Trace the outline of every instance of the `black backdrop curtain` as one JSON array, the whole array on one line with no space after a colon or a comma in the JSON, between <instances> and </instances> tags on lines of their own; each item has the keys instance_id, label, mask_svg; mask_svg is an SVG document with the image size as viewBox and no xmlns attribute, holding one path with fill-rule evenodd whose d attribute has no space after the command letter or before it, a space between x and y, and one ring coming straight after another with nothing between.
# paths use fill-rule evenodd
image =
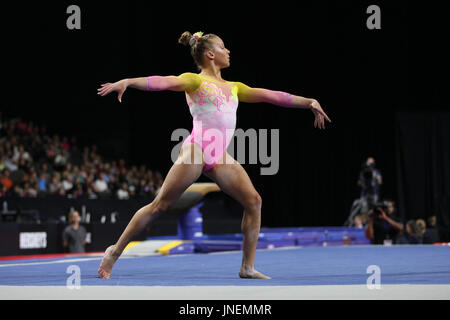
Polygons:
<instances>
[{"instance_id":1,"label":"black backdrop curtain","mask_svg":"<svg viewBox=\"0 0 450 320\"><path fill-rule=\"evenodd\" d=\"M425 219L433 215L437 216L437 222L442 240L448 241L450 232L450 121L450 112L398 112L396 119L396 146L398 198L398 206L404 220L421 218Z\"/></svg>"},{"instance_id":2,"label":"black backdrop curtain","mask_svg":"<svg viewBox=\"0 0 450 320\"><path fill-rule=\"evenodd\" d=\"M178 74L197 71L187 48L177 44L178 37L184 30L213 32L221 36L231 51L232 67L224 71L225 79L242 82L255 87L262 87L317 98L333 121L324 131L313 129L313 113L263 104L240 104L237 128L280 129L280 169L276 176L261 176L258 165L244 165L263 200L263 227L342 225L350 213L351 204L360 194L356 182L361 162L373 155L383 176L382 197L399 201L401 213L407 218L428 216L439 210L439 224L449 226L444 209L449 180L445 165L450 162L436 151L447 146L449 133L433 136L431 132L447 130L441 117L430 113L435 108L441 108L447 96L447 83L441 81L447 74L448 11L436 3L424 5L406 1L376 2L382 9L382 30L368 30L366 25L368 1L343 2L327 1L277 3L277 6L258 6L257 11L233 10L233 23L226 23L215 14L195 16L187 8L170 5L157 7L153 2L130 2L114 4L94 0L82 4L82 29L75 31L66 28L68 2L63 1L56 4L39 2L23 11L23 4L16 1L16 8L8 10L8 25L13 26L5 35L7 63L2 71L10 86L5 90L6 100L0 110L4 114L34 121L61 135L76 136L81 145L97 145L107 158L124 158L128 164L142 164L165 175L172 165L170 150L177 143L170 141L171 133L178 128L192 129L192 120L183 93L128 91L120 105L115 96L101 97L96 94L99 84L128 77ZM413 109L428 113L415 117L409 113L396 122L395 111ZM398 144L396 160L396 129ZM442 124L434 128L434 122Z\"/></svg>"}]
</instances>

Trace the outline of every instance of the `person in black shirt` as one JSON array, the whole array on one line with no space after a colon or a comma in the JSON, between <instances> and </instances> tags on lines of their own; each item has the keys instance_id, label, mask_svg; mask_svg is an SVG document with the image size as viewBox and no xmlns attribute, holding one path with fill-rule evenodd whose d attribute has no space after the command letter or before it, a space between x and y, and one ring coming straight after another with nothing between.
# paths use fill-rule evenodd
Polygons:
<instances>
[{"instance_id":1,"label":"person in black shirt","mask_svg":"<svg viewBox=\"0 0 450 320\"><path fill-rule=\"evenodd\" d=\"M423 235L423 243L426 244L432 244L440 241L438 230L436 227L436 216L432 216L427 219L428 225L425 225L425 231Z\"/></svg>"},{"instance_id":2,"label":"person in black shirt","mask_svg":"<svg viewBox=\"0 0 450 320\"><path fill-rule=\"evenodd\" d=\"M403 229L404 227L398 216L396 214L395 205L395 201L387 200L382 203L376 205L371 209L369 211L369 221L368 225L366 229L366 237L370 239L373 244L384 244L388 241L395 243L397 237Z\"/></svg>"}]
</instances>

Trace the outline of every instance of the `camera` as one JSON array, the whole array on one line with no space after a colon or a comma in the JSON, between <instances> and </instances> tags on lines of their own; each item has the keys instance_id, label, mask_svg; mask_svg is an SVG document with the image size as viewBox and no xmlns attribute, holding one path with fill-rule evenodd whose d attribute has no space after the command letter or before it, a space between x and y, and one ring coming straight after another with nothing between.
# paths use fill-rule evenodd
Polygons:
<instances>
[{"instance_id":1,"label":"camera","mask_svg":"<svg viewBox=\"0 0 450 320\"><path fill-rule=\"evenodd\" d=\"M369 216L374 216L377 218L379 218L382 213L382 211L387 212L387 208L388 206L386 201L382 201L384 202L379 202L375 203L369 208L370 210Z\"/></svg>"}]
</instances>

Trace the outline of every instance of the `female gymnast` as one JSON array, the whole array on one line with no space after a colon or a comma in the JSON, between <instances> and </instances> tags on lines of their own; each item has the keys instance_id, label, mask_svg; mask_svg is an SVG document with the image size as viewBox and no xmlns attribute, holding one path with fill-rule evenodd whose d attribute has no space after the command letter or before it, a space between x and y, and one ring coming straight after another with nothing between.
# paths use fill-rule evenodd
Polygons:
<instances>
[{"instance_id":1,"label":"female gymnast","mask_svg":"<svg viewBox=\"0 0 450 320\"><path fill-rule=\"evenodd\" d=\"M116 243L107 248L98 270L99 275L103 278L109 278L114 264L120 256L129 242L161 213L167 210L202 173L215 182L222 190L240 203L244 209L241 227L243 234L243 255L239 274L240 278L271 279L254 269L254 262L261 221L261 210L262 200L243 167L226 152L232 137L225 132L234 132L236 121L236 112L239 101L251 103L267 103L284 107L310 109L315 116L314 127L321 129L325 129L325 120L331 122L317 100L289 94L284 92L250 87L240 82L232 82L224 80L221 75L221 70L230 66L230 52L225 46L221 38L213 34L183 32L178 42L191 47L191 55L201 71L199 74L191 73L184 73L178 76L153 76L120 80L119 82L102 84L98 91L99 95L104 96L112 92L117 92L120 103L126 89L131 88L148 91L159 91L164 90L184 92L193 118L193 130L183 143L177 160L169 171L158 194L153 201L136 212Z\"/></svg>"}]
</instances>

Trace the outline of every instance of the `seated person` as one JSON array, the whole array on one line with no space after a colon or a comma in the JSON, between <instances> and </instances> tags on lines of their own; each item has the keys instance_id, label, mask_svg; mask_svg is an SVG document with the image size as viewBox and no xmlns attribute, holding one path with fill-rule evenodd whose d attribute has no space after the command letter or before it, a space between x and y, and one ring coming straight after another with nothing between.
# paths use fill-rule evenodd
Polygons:
<instances>
[{"instance_id":1,"label":"seated person","mask_svg":"<svg viewBox=\"0 0 450 320\"><path fill-rule=\"evenodd\" d=\"M405 228L402 233L399 237L396 242L398 244L421 244L423 240L419 237L418 232L418 228L415 220L409 220L406 224Z\"/></svg>"}]
</instances>

